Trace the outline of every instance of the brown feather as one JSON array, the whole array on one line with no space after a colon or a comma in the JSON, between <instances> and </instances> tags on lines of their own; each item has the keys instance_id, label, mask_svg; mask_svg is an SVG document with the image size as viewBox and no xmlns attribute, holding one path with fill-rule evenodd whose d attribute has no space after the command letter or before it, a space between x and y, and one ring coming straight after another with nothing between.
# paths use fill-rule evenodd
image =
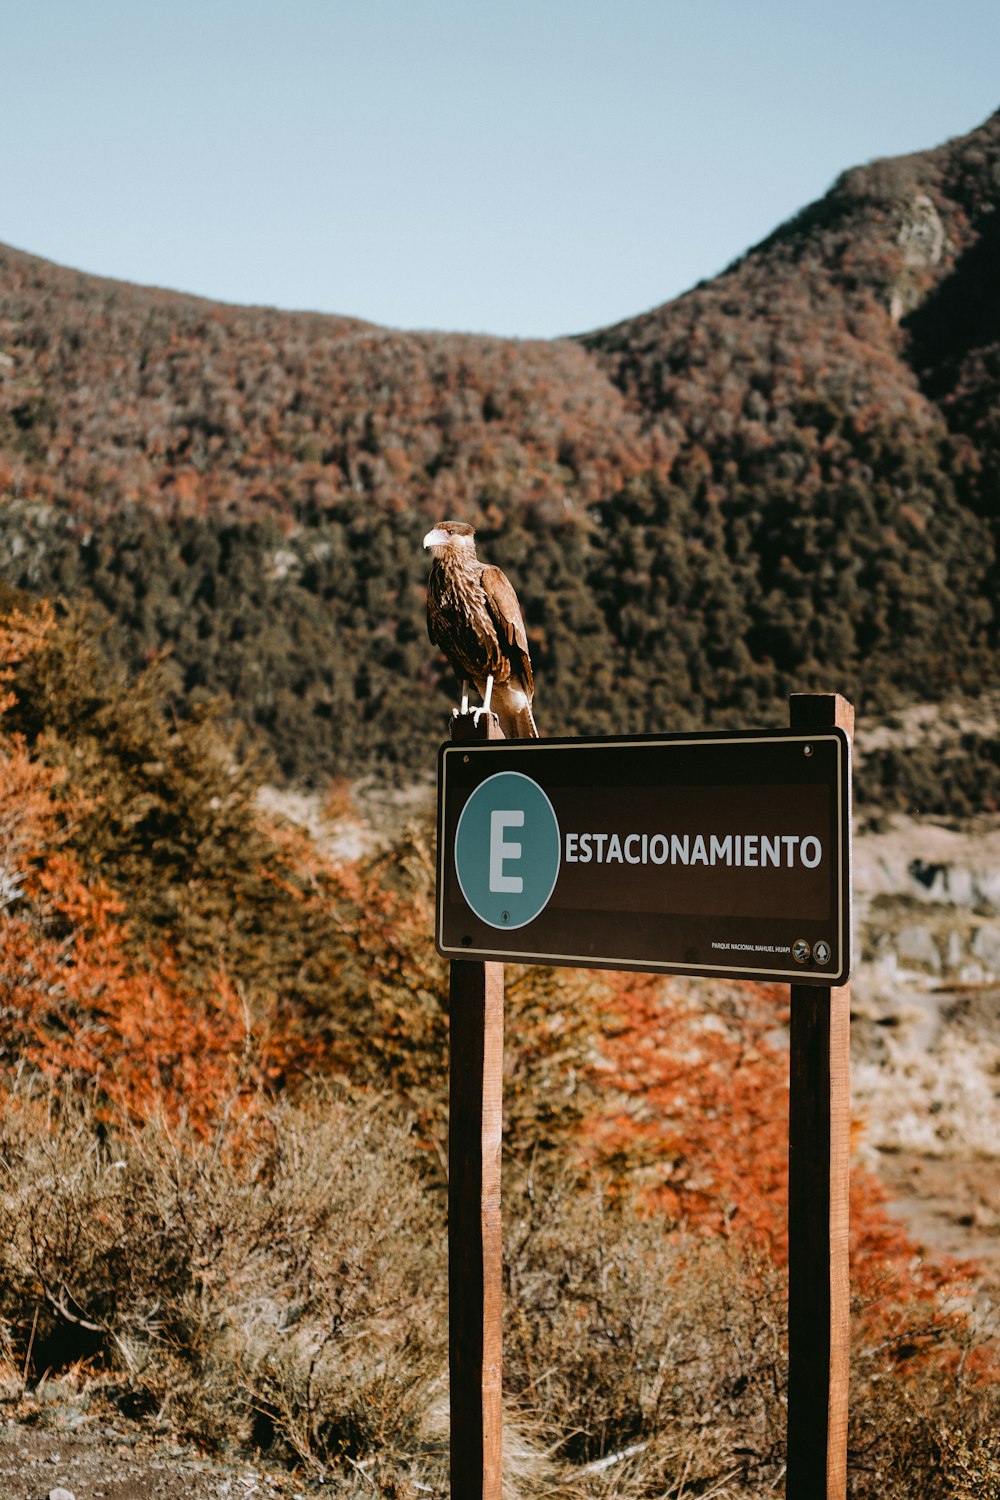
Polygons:
<instances>
[{"instance_id":1,"label":"brown feather","mask_svg":"<svg viewBox=\"0 0 1000 1500\"><path fill-rule=\"evenodd\" d=\"M484 566L481 577L481 584L494 620L508 647L515 648L520 654L521 676L530 698L533 692L533 676L530 661L528 643L522 615L515 591L504 573L496 566Z\"/></svg>"}]
</instances>

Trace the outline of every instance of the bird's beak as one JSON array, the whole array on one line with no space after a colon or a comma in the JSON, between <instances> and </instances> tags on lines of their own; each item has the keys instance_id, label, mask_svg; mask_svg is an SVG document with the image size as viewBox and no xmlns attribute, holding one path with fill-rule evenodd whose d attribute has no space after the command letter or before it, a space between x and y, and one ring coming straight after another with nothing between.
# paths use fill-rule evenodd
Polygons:
<instances>
[{"instance_id":1,"label":"bird's beak","mask_svg":"<svg viewBox=\"0 0 1000 1500\"><path fill-rule=\"evenodd\" d=\"M434 528L426 534L423 540L423 548L441 547L449 545L451 538L448 532L440 528Z\"/></svg>"}]
</instances>

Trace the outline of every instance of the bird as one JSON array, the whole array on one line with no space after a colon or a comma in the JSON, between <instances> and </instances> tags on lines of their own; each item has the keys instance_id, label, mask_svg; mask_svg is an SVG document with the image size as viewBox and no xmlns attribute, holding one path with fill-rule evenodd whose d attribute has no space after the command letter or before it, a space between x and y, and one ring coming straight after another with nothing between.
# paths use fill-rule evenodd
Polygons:
<instances>
[{"instance_id":1,"label":"bird","mask_svg":"<svg viewBox=\"0 0 1000 1500\"><path fill-rule=\"evenodd\" d=\"M474 683L483 700L482 708L473 711L476 724L484 713L495 712L506 739L539 737L532 709L534 682L525 627L515 590L502 570L477 559L474 528L466 522L447 520L438 523L423 538L423 548L430 549L433 560L427 589L427 619L429 639L443 651L462 685L462 707L454 713L468 714L469 681Z\"/></svg>"}]
</instances>

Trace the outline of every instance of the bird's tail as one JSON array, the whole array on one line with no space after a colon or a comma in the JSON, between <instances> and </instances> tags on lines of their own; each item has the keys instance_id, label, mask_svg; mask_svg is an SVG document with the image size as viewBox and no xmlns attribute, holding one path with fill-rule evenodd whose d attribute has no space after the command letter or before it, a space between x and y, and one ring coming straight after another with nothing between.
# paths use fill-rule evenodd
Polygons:
<instances>
[{"instance_id":1,"label":"bird's tail","mask_svg":"<svg viewBox=\"0 0 1000 1500\"><path fill-rule=\"evenodd\" d=\"M505 730L506 738L539 738L539 733L534 719L531 704L527 705L512 717L511 729L509 733Z\"/></svg>"},{"instance_id":2,"label":"bird's tail","mask_svg":"<svg viewBox=\"0 0 1000 1500\"><path fill-rule=\"evenodd\" d=\"M531 701L524 689L515 682L494 685L491 704L492 710L497 714L505 739L540 738L533 714Z\"/></svg>"}]
</instances>

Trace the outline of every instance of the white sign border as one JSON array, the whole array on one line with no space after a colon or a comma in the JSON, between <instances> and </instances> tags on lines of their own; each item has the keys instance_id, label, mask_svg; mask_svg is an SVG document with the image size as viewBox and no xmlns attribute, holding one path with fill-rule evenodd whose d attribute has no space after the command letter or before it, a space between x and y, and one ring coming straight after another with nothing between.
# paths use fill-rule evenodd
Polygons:
<instances>
[{"instance_id":1,"label":"white sign border","mask_svg":"<svg viewBox=\"0 0 1000 1500\"><path fill-rule=\"evenodd\" d=\"M567 967L579 966L629 972L680 973L739 979L747 972L734 966L666 961L660 964L613 957L532 952L522 949L500 957L496 948L456 947L445 945L443 935L444 916L443 883L446 857L444 843L447 759L474 750L477 755L497 751L502 754L519 741L453 742L442 747L442 774L438 829L438 871L439 893L436 917L436 944L438 952L450 959L465 958L517 963L536 962ZM844 756L850 772L850 738L826 729L815 732L797 729L781 734L719 735L701 734L639 738L580 739L581 748L663 747L672 745L815 743L833 742L837 748L837 828L846 826L848 850L853 840L850 773L847 778L846 821L844 803ZM845 973L829 978L818 970L800 966L786 970L755 970L755 983L790 981L832 988L849 982L852 970L850 962ZM852 892L848 892L845 924L844 865L845 841L838 838L837 899L837 931L842 947L846 938L847 951L840 958L852 959ZM532 754L573 747L575 740L531 740Z\"/></svg>"}]
</instances>

